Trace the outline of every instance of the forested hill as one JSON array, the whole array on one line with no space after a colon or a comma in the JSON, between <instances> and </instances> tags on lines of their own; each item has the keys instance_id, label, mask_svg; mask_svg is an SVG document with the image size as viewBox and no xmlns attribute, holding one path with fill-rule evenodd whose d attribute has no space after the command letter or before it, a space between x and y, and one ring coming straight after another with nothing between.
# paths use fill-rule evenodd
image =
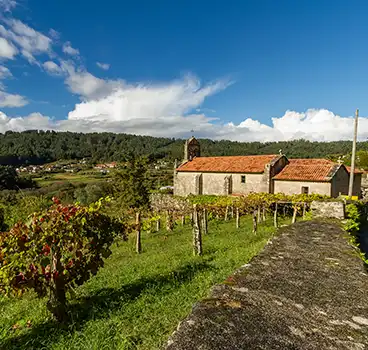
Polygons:
<instances>
[{"instance_id":1,"label":"forested hill","mask_svg":"<svg viewBox=\"0 0 368 350\"><path fill-rule=\"evenodd\" d=\"M155 159L165 158L170 159L182 159L184 140L171 138L159 138L124 134L104 133L87 133L89 134L67 132L39 131L13 132L9 131L4 134L0 134L0 163L9 165L30 164L39 164L62 159L73 159L90 158L93 162L116 161L124 161L128 155L143 155ZM216 155L277 154L280 149L289 157L303 157L307 158L324 157L333 154L348 154L351 149L351 142L347 141L329 142L311 142L303 140L299 140L284 142L269 142L265 143L255 142L214 141L207 139L200 139L202 156ZM357 150L368 150L368 142L360 142Z\"/></svg>"}]
</instances>

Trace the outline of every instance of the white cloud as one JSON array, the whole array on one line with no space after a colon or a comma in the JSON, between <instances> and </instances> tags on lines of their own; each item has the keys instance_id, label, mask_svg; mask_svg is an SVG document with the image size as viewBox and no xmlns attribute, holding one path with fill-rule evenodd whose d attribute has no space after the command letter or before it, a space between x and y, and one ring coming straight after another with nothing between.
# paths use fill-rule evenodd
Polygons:
<instances>
[{"instance_id":1,"label":"white cloud","mask_svg":"<svg viewBox=\"0 0 368 350\"><path fill-rule=\"evenodd\" d=\"M7 19L2 21L9 27L8 29L1 25L0 26L0 35L7 39L19 48L23 56L32 64L38 63L34 56L39 54L46 53L51 54L52 52L51 48L52 44L52 40L45 35L37 31L20 21L15 19Z\"/></svg>"},{"instance_id":2,"label":"white cloud","mask_svg":"<svg viewBox=\"0 0 368 350\"><path fill-rule=\"evenodd\" d=\"M351 140L353 133L353 116L341 117L326 109L311 109L301 113L294 111L287 110L282 117L276 117L272 118L272 125L270 126L263 124L256 120L248 118L237 125L231 123L224 126L217 134L216 138L221 138L240 141L279 141L297 139L305 139L313 141L328 141ZM368 118L362 117L359 120L359 127L358 138L365 141L368 137Z\"/></svg>"},{"instance_id":3,"label":"white cloud","mask_svg":"<svg viewBox=\"0 0 368 350\"><path fill-rule=\"evenodd\" d=\"M63 71L59 65L52 61L47 61L42 64L43 68L51 75L60 75L64 72Z\"/></svg>"},{"instance_id":4,"label":"white cloud","mask_svg":"<svg viewBox=\"0 0 368 350\"><path fill-rule=\"evenodd\" d=\"M61 131L90 132L101 132L105 131L169 137L186 137L190 134L190 130L194 128L196 136L217 139L228 139L236 141L274 141L298 139L302 138L314 141L327 141L348 140L352 139L353 129L353 117L340 117L325 109L310 109L303 113L288 110L282 117L272 118L272 126L265 125L256 120L248 118L237 125L232 123L226 124L213 123L213 119L209 118L202 114L183 114L183 107L171 107L162 105L155 110L157 114L147 113L147 108L142 108L142 112L137 116L139 102L135 101L133 110L137 108L133 114L126 114L129 109L120 109L127 102L113 103L111 108L108 107L109 103L119 97L114 94L106 100L102 98L100 107L95 100L89 107L94 110L98 109L99 114L85 114L88 102L79 103L74 110L69 113L68 119L56 120L38 113L34 113L24 117L11 118L0 112L0 133L7 130L50 129ZM358 140L366 140L368 136L368 118L359 117ZM167 110L174 110L179 113L175 115L167 114Z\"/></svg>"},{"instance_id":5,"label":"white cloud","mask_svg":"<svg viewBox=\"0 0 368 350\"><path fill-rule=\"evenodd\" d=\"M8 59L13 59L15 55L16 55L18 51L15 47L14 45L13 45L8 41L4 38L0 37L0 60L1 58Z\"/></svg>"},{"instance_id":6,"label":"white cloud","mask_svg":"<svg viewBox=\"0 0 368 350\"><path fill-rule=\"evenodd\" d=\"M69 42L65 42L62 49L63 49L63 52L72 56L80 55L79 54L79 50L72 47L70 42L68 41Z\"/></svg>"},{"instance_id":7,"label":"white cloud","mask_svg":"<svg viewBox=\"0 0 368 350\"><path fill-rule=\"evenodd\" d=\"M23 117L16 117L10 118L4 113L0 111L0 132L3 133L9 130L21 132L22 131L33 129L39 129L46 130L53 129L52 120L48 116L44 116L40 113L31 113L30 115Z\"/></svg>"},{"instance_id":8,"label":"white cloud","mask_svg":"<svg viewBox=\"0 0 368 350\"><path fill-rule=\"evenodd\" d=\"M60 39L61 34L57 31L52 28L49 31L49 36L54 39L56 40Z\"/></svg>"},{"instance_id":9,"label":"white cloud","mask_svg":"<svg viewBox=\"0 0 368 350\"><path fill-rule=\"evenodd\" d=\"M8 68L4 66L0 65L0 80L3 79L10 77L12 77L12 74Z\"/></svg>"},{"instance_id":10,"label":"white cloud","mask_svg":"<svg viewBox=\"0 0 368 350\"><path fill-rule=\"evenodd\" d=\"M27 104L29 102L23 96L16 94L14 94L8 93L4 91L0 91L0 107L21 107Z\"/></svg>"},{"instance_id":11,"label":"white cloud","mask_svg":"<svg viewBox=\"0 0 368 350\"><path fill-rule=\"evenodd\" d=\"M8 21L13 31L18 36L11 35L10 38L20 45L23 49L32 53L39 53L48 52L51 50L51 46L52 42L50 38L43 34L37 31L20 21L20 20L13 19Z\"/></svg>"},{"instance_id":12,"label":"white cloud","mask_svg":"<svg viewBox=\"0 0 368 350\"><path fill-rule=\"evenodd\" d=\"M17 4L15 0L0 0L0 9L3 9L4 12L10 12Z\"/></svg>"},{"instance_id":13,"label":"white cloud","mask_svg":"<svg viewBox=\"0 0 368 350\"><path fill-rule=\"evenodd\" d=\"M67 76L65 83L70 91L81 96L81 98L85 100L102 98L108 95L118 88L121 84L121 81L107 80L95 77L95 76L85 70L81 67L76 69L74 63L69 61L61 61L61 67Z\"/></svg>"},{"instance_id":14,"label":"white cloud","mask_svg":"<svg viewBox=\"0 0 368 350\"><path fill-rule=\"evenodd\" d=\"M96 65L100 68L104 70L108 70L110 68L110 64L106 63L96 62Z\"/></svg>"},{"instance_id":15,"label":"white cloud","mask_svg":"<svg viewBox=\"0 0 368 350\"><path fill-rule=\"evenodd\" d=\"M182 116L193 108L197 107L203 102L205 98L227 87L229 82L219 81L202 87L199 81L191 75L183 79L166 84L145 85L141 84L135 85L129 85L122 82L119 83L100 80L94 81L90 76L91 84L86 83L85 76L83 79L83 86L92 89L93 81L95 84L93 90L98 90L106 95L99 98L91 99L76 105L74 111L69 113L68 119L73 120L80 120L99 121L119 123L145 123L150 119L153 123L165 118L169 122L175 118Z\"/></svg>"}]
</instances>

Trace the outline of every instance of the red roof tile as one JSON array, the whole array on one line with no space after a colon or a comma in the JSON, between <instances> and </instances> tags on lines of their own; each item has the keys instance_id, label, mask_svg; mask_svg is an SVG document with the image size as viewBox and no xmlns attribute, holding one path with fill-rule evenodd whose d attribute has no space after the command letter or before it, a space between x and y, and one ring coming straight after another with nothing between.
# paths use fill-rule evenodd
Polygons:
<instances>
[{"instance_id":1,"label":"red roof tile","mask_svg":"<svg viewBox=\"0 0 368 350\"><path fill-rule=\"evenodd\" d=\"M325 159L289 159L289 164L283 168L281 172L274 177L274 179L279 180L288 180L311 181L317 181L326 182L330 181L335 171L340 165L329 160Z\"/></svg>"},{"instance_id":2,"label":"red roof tile","mask_svg":"<svg viewBox=\"0 0 368 350\"><path fill-rule=\"evenodd\" d=\"M211 157L197 157L192 160L185 163L178 167L177 171L188 172L213 172L236 173L261 173L264 171L265 165L269 163L273 160L278 158L278 155L255 155L251 156L233 156Z\"/></svg>"},{"instance_id":3,"label":"red roof tile","mask_svg":"<svg viewBox=\"0 0 368 350\"><path fill-rule=\"evenodd\" d=\"M354 174L360 174L364 173L364 170L359 169L355 168L354 170ZM345 167L350 174L351 171L351 167L349 166L345 166Z\"/></svg>"}]
</instances>

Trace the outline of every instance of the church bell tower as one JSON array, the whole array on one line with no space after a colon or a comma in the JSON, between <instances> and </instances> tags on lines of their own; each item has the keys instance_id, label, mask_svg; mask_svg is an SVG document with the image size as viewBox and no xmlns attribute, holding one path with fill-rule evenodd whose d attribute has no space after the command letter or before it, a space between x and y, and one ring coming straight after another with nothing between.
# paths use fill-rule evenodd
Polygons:
<instances>
[{"instance_id":1,"label":"church bell tower","mask_svg":"<svg viewBox=\"0 0 368 350\"><path fill-rule=\"evenodd\" d=\"M184 162L190 161L195 157L200 157L200 145L196 138L192 136L192 137L185 142L184 149Z\"/></svg>"}]
</instances>

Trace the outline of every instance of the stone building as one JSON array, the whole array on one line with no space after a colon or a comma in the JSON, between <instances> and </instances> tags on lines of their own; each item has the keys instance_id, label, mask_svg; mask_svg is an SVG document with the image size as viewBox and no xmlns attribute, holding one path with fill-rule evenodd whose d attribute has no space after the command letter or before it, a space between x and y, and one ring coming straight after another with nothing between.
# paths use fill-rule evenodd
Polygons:
<instances>
[{"instance_id":1,"label":"stone building","mask_svg":"<svg viewBox=\"0 0 368 350\"><path fill-rule=\"evenodd\" d=\"M296 194L301 193L309 194L314 193L335 197L348 194L349 178L350 175L348 169L344 165L332 162L326 159L289 159L288 163L282 171L273 178L274 184L274 193ZM353 191L353 195L360 196L361 186L361 172L355 170Z\"/></svg>"},{"instance_id":2,"label":"stone building","mask_svg":"<svg viewBox=\"0 0 368 350\"><path fill-rule=\"evenodd\" d=\"M246 194L252 192L281 193L289 194L312 193L322 194L336 197L340 194L346 195L348 191L349 173L345 166L325 159L289 159L284 155L223 156L219 157L200 157L200 143L193 137L186 141L184 149L184 160L180 166L175 169L174 178L174 194L181 196L192 194L206 194L217 195ZM360 195L361 174L356 171L354 182L354 195Z\"/></svg>"}]
</instances>

